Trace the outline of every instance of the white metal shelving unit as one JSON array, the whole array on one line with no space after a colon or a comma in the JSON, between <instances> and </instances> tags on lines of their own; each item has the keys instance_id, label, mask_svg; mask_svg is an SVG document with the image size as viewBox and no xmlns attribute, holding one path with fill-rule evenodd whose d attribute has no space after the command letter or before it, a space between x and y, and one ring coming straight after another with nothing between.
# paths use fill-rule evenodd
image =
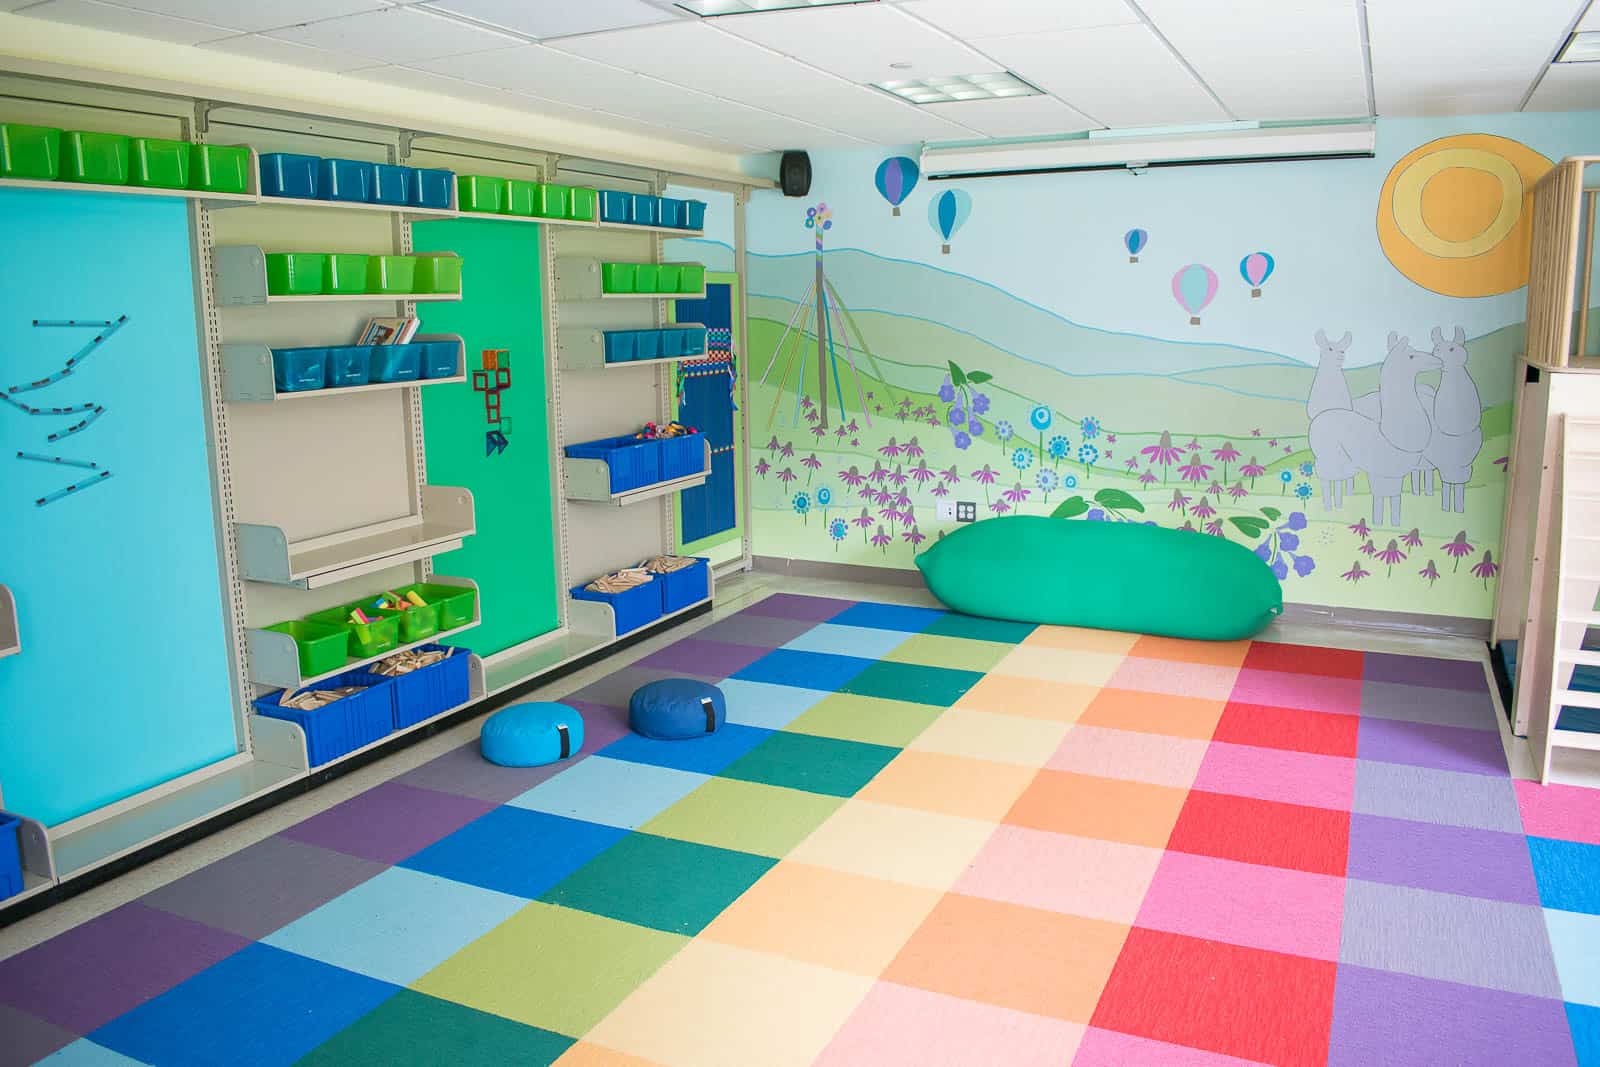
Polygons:
<instances>
[{"instance_id":1,"label":"white metal shelving unit","mask_svg":"<svg viewBox=\"0 0 1600 1067\"><path fill-rule=\"evenodd\" d=\"M448 377L394 382L375 382L363 385L284 392L278 391L275 385L271 347L261 343L224 344L221 351L223 382L226 399L231 402L258 402L265 403L344 398L355 395L465 382L464 353L458 358L456 374ZM413 340L419 342L455 339L465 349L459 335L420 335Z\"/></svg>"},{"instance_id":2,"label":"white metal shelving unit","mask_svg":"<svg viewBox=\"0 0 1600 1067\"><path fill-rule=\"evenodd\" d=\"M703 441L705 458L702 470L692 475L659 482L620 492L613 492L610 487L610 470L605 460L566 458L564 488L568 501L609 504L621 507L674 494L683 490L704 484L711 473L711 453L709 443Z\"/></svg>"}]
</instances>

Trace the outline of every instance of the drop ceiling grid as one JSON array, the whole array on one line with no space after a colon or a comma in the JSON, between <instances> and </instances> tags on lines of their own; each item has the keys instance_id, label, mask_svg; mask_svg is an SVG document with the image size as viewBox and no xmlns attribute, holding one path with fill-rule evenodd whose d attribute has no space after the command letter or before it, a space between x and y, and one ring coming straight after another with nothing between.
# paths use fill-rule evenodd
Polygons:
<instances>
[{"instance_id":1,"label":"drop ceiling grid","mask_svg":"<svg viewBox=\"0 0 1600 1067\"><path fill-rule=\"evenodd\" d=\"M960 39L969 40L1124 24L1138 24L1141 18L1122 0L1011 0L1003 5L991 3L975 3L971 0L901 0L902 9Z\"/></svg>"},{"instance_id":2,"label":"drop ceiling grid","mask_svg":"<svg viewBox=\"0 0 1600 1067\"><path fill-rule=\"evenodd\" d=\"M900 77L911 78L993 72L1000 69L991 60L948 35L890 5L862 4L774 12L763 16L720 20L716 27L853 83L868 84ZM908 64L904 71L890 70L890 62Z\"/></svg>"},{"instance_id":3,"label":"drop ceiling grid","mask_svg":"<svg viewBox=\"0 0 1600 1067\"><path fill-rule=\"evenodd\" d=\"M669 8L641 0L580 0L576 3L553 0L435 0L422 6L426 8L453 13L533 38L541 39L605 31L692 18L687 12L675 13Z\"/></svg>"},{"instance_id":4,"label":"drop ceiling grid","mask_svg":"<svg viewBox=\"0 0 1600 1067\"><path fill-rule=\"evenodd\" d=\"M247 3L240 0L112 0L119 6L218 25L242 32L254 32L381 9L392 5L391 0L251 0Z\"/></svg>"},{"instance_id":5,"label":"drop ceiling grid","mask_svg":"<svg viewBox=\"0 0 1600 1067\"><path fill-rule=\"evenodd\" d=\"M20 9L18 13L34 18L187 45L231 36L237 31L221 25L185 18L180 18L92 0L46 0L46 2Z\"/></svg>"},{"instance_id":6,"label":"drop ceiling grid","mask_svg":"<svg viewBox=\"0 0 1600 1067\"><path fill-rule=\"evenodd\" d=\"M272 30L267 35L273 38L305 45L370 57L372 63L411 65L424 60L516 46L522 43L520 38L476 27L451 18L415 7L393 7Z\"/></svg>"}]
</instances>

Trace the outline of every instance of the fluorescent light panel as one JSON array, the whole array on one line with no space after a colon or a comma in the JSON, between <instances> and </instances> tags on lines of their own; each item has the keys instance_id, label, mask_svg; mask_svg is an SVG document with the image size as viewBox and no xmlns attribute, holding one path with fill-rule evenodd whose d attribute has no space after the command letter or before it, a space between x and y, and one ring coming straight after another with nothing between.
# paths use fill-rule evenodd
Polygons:
<instances>
[{"instance_id":1,"label":"fluorescent light panel","mask_svg":"<svg viewBox=\"0 0 1600 1067\"><path fill-rule=\"evenodd\" d=\"M1571 35L1555 59L1559 63L1575 63L1600 62L1600 31L1593 32L1578 32Z\"/></svg>"},{"instance_id":2,"label":"fluorescent light panel","mask_svg":"<svg viewBox=\"0 0 1600 1067\"><path fill-rule=\"evenodd\" d=\"M677 0L676 6L702 17L715 17L727 15L749 14L772 11L821 7L873 2L878 0Z\"/></svg>"},{"instance_id":3,"label":"fluorescent light panel","mask_svg":"<svg viewBox=\"0 0 1600 1067\"><path fill-rule=\"evenodd\" d=\"M987 100L1017 98L1036 95L1042 95L1042 91L1009 72L1002 71L980 74L940 76L917 79L893 80L874 83L874 87L917 105L922 105L972 100Z\"/></svg>"}]
</instances>

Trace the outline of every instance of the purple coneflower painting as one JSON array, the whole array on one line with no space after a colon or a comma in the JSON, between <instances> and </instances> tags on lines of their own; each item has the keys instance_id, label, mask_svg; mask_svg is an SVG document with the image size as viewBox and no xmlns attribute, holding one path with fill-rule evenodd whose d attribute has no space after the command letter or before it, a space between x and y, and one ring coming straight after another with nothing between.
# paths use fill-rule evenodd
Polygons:
<instances>
[{"instance_id":1,"label":"purple coneflower painting","mask_svg":"<svg viewBox=\"0 0 1600 1067\"><path fill-rule=\"evenodd\" d=\"M1436 567L1434 560L1429 559L1425 567L1421 569L1418 573L1428 581L1430 588L1441 576Z\"/></svg>"},{"instance_id":2,"label":"purple coneflower painting","mask_svg":"<svg viewBox=\"0 0 1600 1067\"><path fill-rule=\"evenodd\" d=\"M1166 469L1178 460L1181 456L1180 450L1173 445L1169 431L1162 431L1158 443L1140 449L1140 453L1147 456L1152 465L1158 465L1162 467L1162 482L1166 481Z\"/></svg>"},{"instance_id":3,"label":"purple coneflower painting","mask_svg":"<svg viewBox=\"0 0 1600 1067\"><path fill-rule=\"evenodd\" d=\"M1493 560L1491 551L1485 550L1483 559L1472 567L1471 573L1483 580L1484 588L1487 589L1488 580L1497 574L1499 567Z\"/></svg>"},{"instance_id":4,"label":"purple coneflower painting","mask_svg":"<svg viewBox=\"0 0 1600 1067\"><path fill-rule=\"evenodd\" d=\"M1392 568L1394 564L1404 561L1407 557L1405 553L1399 549L1396 539L1390 539L1386 548L1376 553L1375 558L1387 565L1386 577L1392 577Z\"/></svg>"},{"instance_id":5,"label":"purple coneflower painting","mask_svg":"<svg viewBox=\"0 0 1600 1067\"><path fill-rule=\"evenodd\" d=\"M1455 560L1453 572L1458 571L1461 559L1469 555L1475 551L1474 546L1468 542L1466 532L1463 530L1458 532L1454 539L1441 547L1444 552Z\"/></svg>"},{"instance_id":6,"label":"purple coneflower painting","mask_svg":"<svg viewBox=\"0 0 1600 1067\"><path fill-rule=\"evenodd\" d=\"M1352 564L1352 568L1341 575L1345 580L1356 583L1370 575L1370 572L1362 568L1358 560Z\"/></svg>"},{"instance_id":7,"label":"purple coneflower painting","mask_svg":"<svg viewBox=\"0 0 1600 1067\"><path fill-rule=\"evenodd\" d=\"M1414 528L1401 537L1400 541L1408 547L1414 549L1422 546L1423 541L1418 528Z\"/></svg>"}]
</instances>

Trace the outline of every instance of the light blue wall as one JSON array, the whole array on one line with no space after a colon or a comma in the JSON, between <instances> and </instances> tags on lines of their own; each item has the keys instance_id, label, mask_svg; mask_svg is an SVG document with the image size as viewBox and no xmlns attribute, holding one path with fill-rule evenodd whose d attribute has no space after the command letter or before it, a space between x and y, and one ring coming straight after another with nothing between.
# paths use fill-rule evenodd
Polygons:
<instances>
[{"instance_id":1,"label":"light blue wall","mask_svg":"<svg viewBox=\"0 0 1600 1067\"><path fill-rule=\"evenodd\" d=\"M55 824L233 754L236 747L200 378L187 219L182 201L0 189L0 259L5 271L0 296L0 389L55 373L93 331L32 328L32 319L130 318L64 382L16 396L36 408L96 402L107 411L86 430L52 446L44 439L82 417L36 417L0 404L0 578L17 596L23 653L0 661L0 788L7 808ZM100 462L114 472L104 483L40 508L33 501L89 472L17 461L18 449Z\"/></svg>"}]
</instances>

